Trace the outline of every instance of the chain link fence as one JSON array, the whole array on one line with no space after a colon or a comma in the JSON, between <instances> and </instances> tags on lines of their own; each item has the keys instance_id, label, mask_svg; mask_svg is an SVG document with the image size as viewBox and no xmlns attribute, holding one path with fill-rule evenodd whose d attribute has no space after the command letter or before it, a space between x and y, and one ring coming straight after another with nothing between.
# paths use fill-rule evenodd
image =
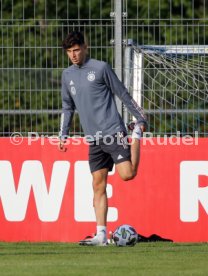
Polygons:
<instances>
[{"instance_id":1,"label":"chain link fence","mask_svg":"<svg viewBox=\"0 0 208 276\"><path fill-rule=\"evenodd\" d=\"M69 65L67 58L61 47L61 43L66 34L74 28L83 31L86 35L89 48L89 55L94 58L106 61L111 64L121 78L126 79L125 72L133 69L125 67L129 64L123 59L125 50L128 46L129 38L139 46L150 45L206 45L208 41L208 5L206 0L194 1L183 0L179 1L149 0L120 1L116 0L93 0L83 1L79 0L72 2L68 0L52 0L16 1L3 0L0 9L0 76L1 80L0 87L0 136L8 136L15 132L21 132L25 137L30 132L36 132L40 135L57 135L59 131L61 108L60 82L62 70ZM158 106L152 112L152 105L154 90L149 91L148 80L144 78L141 90L141 103L147 112L149 123L149 129L154 133L173 134L180 130L180 124L176 124L179 119L173 114L169 114L170 120L158 115L161 110L165 114L166 106ZM196 128L191 126L194 120L186 122L192 130L199 130L199 136L206 136L207 104L194 106L200 109L201 116ZM73 121L71 133L83 135L77 113ZM135 93L133 83L124 83L133 95ZM124 107L121 111L126 120L130 119ZM147 68L144 64L143 69L144 75ZM202 98L205 103L208 98ZM171 123L173 116L175 124ZM118 55L119 47L122 52ZM197 127L201 123L204 127ZM208 69L205 65L204 72ZM188 128L184 133L189 133ZM195 118L196 113L191 116ZM118 45L119 38L121 43Z\"/></svg>"}]
</instances>

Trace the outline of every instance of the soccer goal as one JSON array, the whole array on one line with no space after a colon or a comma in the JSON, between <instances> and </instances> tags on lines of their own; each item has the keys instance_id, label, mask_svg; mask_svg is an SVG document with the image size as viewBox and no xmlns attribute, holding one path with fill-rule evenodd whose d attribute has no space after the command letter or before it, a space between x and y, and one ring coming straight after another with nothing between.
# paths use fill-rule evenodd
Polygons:
<instances>
[{"instance_id":1,"label":"soccer goal","mask_svg":"<svg viewBox=\"0 0 208 276\"><path fill-rule=\"evenodd\" d=\"M125 56L125 75L124 80L126 85L133 97L144 109L148 117L149 125L149 131L156 135L171 135L179 133L181 135L198 135L204 138L208 133L208 46L191 45L187 46L171 45L173 46L132 46L126 47ZM127 112L125 112L124 117L129 120Z\"/></svg>"}]
</instances>

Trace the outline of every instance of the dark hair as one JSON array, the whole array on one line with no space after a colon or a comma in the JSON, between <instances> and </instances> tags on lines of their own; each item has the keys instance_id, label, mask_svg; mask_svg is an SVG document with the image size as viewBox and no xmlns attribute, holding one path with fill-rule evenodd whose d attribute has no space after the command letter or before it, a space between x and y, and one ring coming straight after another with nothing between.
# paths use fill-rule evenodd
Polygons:
<instances>
[{"instance_id":1,"label":"dark hair","mask_svg":"<svg viewBox=\"0 0 208 276\"><path fill-rule=\"evenodd\" d=\"M71 31L66 37L63 41L62 44L63 49L68 49L77 44L80 45L81 45L85 44L84 37L82 33L78 31Z\"/></svg>"}]
</instances>

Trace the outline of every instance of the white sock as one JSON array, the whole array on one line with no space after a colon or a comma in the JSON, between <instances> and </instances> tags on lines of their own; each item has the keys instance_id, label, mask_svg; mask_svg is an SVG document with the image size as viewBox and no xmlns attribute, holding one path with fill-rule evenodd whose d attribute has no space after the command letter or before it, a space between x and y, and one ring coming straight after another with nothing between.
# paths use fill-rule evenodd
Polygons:
<instances>
[{"instance_id":1,"label":"white sock","mask_svg":"<svg viewBox=\"0 0 208 276\"><path fill-rule=\"evenodd\" d=\"M106 226L102 226L98 225L97 228L97 236L101 239L106 239Z\"/></svg>"},{"instance_id":2,"label":"white sock","mask_svg":"<svg viewBox=\"0 0 208 276\"><path fill-rule=\"evenodd\" d=\"M132 138L141 139L142 135L142 131L139 125L135 125L135 127L132 133Z\"/></svg>"}]
</instances>

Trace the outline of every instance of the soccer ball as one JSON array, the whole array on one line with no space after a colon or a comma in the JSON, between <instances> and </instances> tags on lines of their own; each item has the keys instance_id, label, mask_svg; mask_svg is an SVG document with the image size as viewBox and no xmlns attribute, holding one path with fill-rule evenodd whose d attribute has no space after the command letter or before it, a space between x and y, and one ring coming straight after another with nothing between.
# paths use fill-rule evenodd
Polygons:
<instances>
[{"instance_id":1,"label":"soccer ball","mask_svg":"<svg viewBox=\"0 0 208 276\"><path fill-rule=\"evenodd\" d=\"M116 246L134 246L137 242L138 235L135 229L132 226L125 224L118 227L117 228L113 233L113 235L112 237L114 242Z\"/></svg>"}]
</instances>

